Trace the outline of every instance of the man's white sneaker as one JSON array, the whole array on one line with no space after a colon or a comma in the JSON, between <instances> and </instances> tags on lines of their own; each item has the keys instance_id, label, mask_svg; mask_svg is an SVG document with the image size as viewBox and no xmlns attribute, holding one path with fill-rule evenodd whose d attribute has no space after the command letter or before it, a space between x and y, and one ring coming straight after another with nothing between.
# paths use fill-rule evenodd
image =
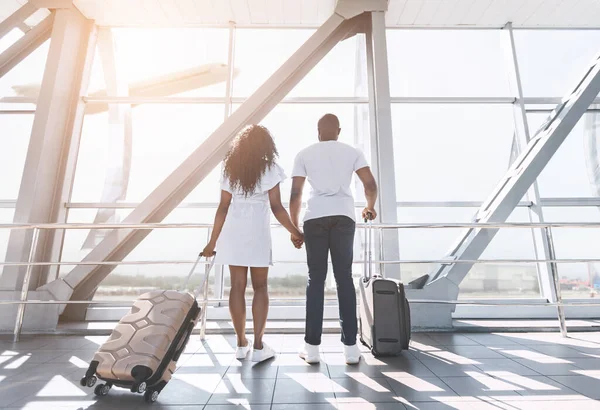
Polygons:
<instances>
[{"instance_id":1,"label":"man's white sneaker","mask_svg":"<svg viewBox=\"0 0 600 410\"><path fill-rule=\"evenodd\" d=\"M236 358L237 360L241 360L245 359L248 354L250 347L251 342L249 341L248 340L246 346L238 346L236 350Z\"/></svg>"},{"instance_id":2,"label":"man's white sneaker","mask_svg":"<svg viewBox=\"0 0 600 410\"><path fill-rule=\"evenodd\" d=\"M312 345L305 342L304 348L300 351L299 356L303 359L309 364L316 364L320 362L320 358L319 347L318 345Z\"/></svg>"},{"instance_id":3,"label":"man's white sneaker","mask_svg":"<svg viewBox=\"0 0 600 410\"><path fill-rule=\"evenodd\" d=\"M359 362L361 357L361 353L357 345L355 344L351 346L344 345L344 352L345 360L346 364L352 365L360 363Z\"/></svg>"},{"instance_id":4,"label":"man's white sneaker","mask_svg":"<svg viewBox=\"0 0 600 410\"><path fill-rule=\"evenodd\" d=\"M254 362L259 363L257 362L262 362L272 358L275 356L275 351L265 343L263 341L263 348L261 349L253 349L252 360Z\"/></svg>"}]
</instances>

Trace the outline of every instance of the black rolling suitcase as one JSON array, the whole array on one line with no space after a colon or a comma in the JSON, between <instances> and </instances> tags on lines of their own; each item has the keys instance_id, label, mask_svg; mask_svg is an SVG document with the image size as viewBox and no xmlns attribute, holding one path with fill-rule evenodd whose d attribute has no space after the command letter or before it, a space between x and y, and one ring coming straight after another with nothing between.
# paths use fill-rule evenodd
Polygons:
<instances>
[{"instance_id":1,"label":"black rolling suitcase","mask_svg":"<svg viewBox=\"0 0 600 410\"><path fill-rule=\"evenodd\" d=\"M361 342L370 349L374 356L394 356L409 348L411 332L410 315L410 307L405 295L404 285L398 281L387 279L380 275L372 274L372 257L371 253L372 231L370 221L365 231L364 275L359 284L360 299L359 304L359 329Z\"/></svg>"}]
</instances>

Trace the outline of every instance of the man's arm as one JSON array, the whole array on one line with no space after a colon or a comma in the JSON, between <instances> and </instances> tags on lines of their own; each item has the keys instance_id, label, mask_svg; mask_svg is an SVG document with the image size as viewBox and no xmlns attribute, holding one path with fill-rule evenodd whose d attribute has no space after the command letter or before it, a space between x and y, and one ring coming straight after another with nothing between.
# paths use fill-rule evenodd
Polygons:
<instances>
[{"instance_id":1,"label":"man's arm","mask_svg":"<svg viewBox=\"0 0 600 410\"><path fill-rule=\"evenodd\" d=\"M299 219L301 208L302 202L302 198L303 190L306 178L304 177L292 177L292 184L290 200L290 216L292 221L295 226L299 227Z\"/></svg>"},{"instance_id":2,"label":"man's arm","mask_svg":"<svg viewBox=\"0 0 600 410\"><path fill-rule=\"evenodd\" d=\"M378 189L377 184L373 175L369 167L363 167L357 170L356 172L364 187L365 196L367 200L367 205L362 214L363 219L374 219L377 215L375 210L375 206L378 194Z\"/></svg>"}]
</instances>

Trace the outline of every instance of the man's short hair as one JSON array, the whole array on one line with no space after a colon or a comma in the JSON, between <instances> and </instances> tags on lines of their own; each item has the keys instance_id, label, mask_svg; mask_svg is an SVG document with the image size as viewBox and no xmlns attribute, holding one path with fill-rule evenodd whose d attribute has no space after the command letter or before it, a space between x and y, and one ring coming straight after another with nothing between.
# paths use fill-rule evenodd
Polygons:
<instances>
[{"instance_id":1,"label":"man's short hair","mask_svg":"<svg viewBox=\"0 0 600 410\"><path fill-rule=\"evenodd\" d=\"M337 135L339 128L340 130L340 125L339 120L337 116L333 114L326 114L320 118L318 122L318 129L320 133L330 134Z\"/></svg>"}]
</instances>

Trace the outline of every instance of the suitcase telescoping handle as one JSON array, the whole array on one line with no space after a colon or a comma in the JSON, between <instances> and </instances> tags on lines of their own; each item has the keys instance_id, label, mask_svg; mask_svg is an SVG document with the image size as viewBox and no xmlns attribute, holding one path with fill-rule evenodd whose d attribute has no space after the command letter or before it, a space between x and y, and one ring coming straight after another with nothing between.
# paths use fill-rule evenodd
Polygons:
<instances>
[{"instance_id":1,"label":"suitcase telescoping handle","mask_svg":"<svg viewBox=\"0 0 600 410\"><path fill-rule=\"evenodd\" d=\"M205 339L206 324L206 311L208 303L208 281L210 273L214 265L215 258L211 256L209 265L205 265L205 272L204 277L200 284L194 292L194 298L197 299L201 292L203 294L202 299L200 314L200 321L201 325L200 330L200 339L203 340ZM198 264L203 256L200 254L196 260L190 271L186 280L186 287L195 271Z\"/></svg>"},{"instance_id":2,"label":"suitcase telescoping handle","mask_svg":"<svg viewBox=\"0 0 600 410\"><path fill-rule=\"evenodd\" d=\"M372 252L371 248L372 240L372 230L373 232L372 223L372 218L370 214L369 217L365 218L364 221L366 225L364 232L365 251L364 254L364 270L363 274L365 282L366 281L372 278Z\"/></svg>"}]
</instances>

